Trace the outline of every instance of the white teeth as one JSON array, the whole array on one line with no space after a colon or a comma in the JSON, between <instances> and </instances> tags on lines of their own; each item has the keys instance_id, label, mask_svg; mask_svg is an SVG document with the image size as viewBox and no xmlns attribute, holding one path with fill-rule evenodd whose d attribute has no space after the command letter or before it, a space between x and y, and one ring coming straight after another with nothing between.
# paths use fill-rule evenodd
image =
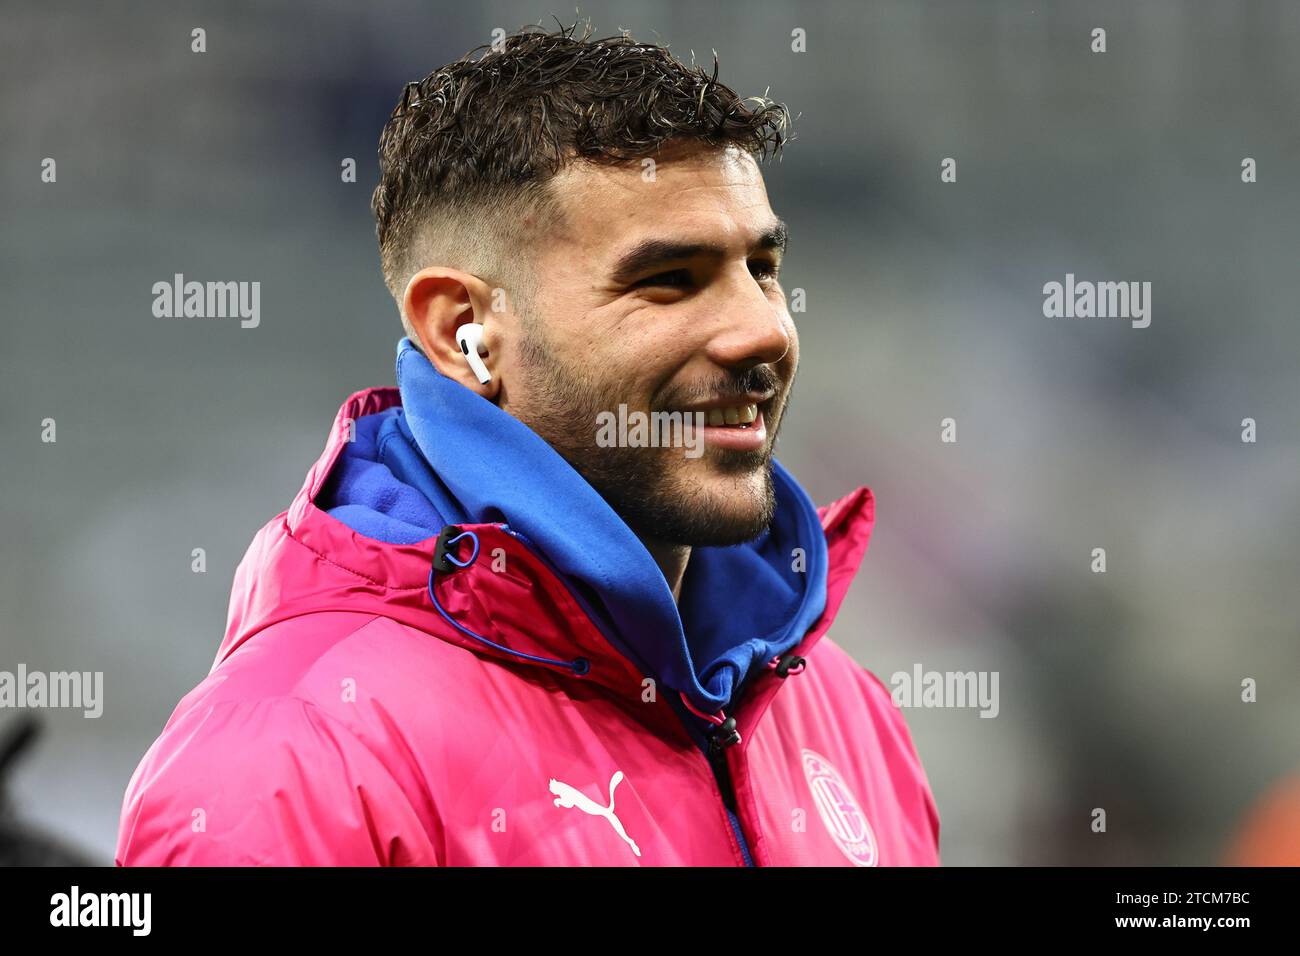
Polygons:
<instances>
[{"instance_id":1,"label":"white teeth","mask_svg":"<svg viewBox=\"0 0 1300 956\"><path fill-rule=\"evenodd\" d=\"M708 417L707 424L714 427L728 425L748 424L754 422L757 416L757 406L752 404L734 407L709 409L707 413Z\"/></svg>"}]
</instances>

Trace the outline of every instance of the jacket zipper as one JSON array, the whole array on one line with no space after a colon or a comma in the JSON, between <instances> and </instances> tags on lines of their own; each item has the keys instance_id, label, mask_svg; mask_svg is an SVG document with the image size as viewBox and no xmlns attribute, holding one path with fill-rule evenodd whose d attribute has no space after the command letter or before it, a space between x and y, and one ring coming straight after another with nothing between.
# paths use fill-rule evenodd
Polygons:
<instances>
[{"instance_id":1,"label":"jacket zipper","mask_svg":"<svg viewBox=\"0 0 1300 956\"><path fill-rule=\"evenodd\" d=\"M677 699L675 695L669 695L669 702L687 730L688 734L702 753L712 772L719 789L730 826L743 858L745 866L756 867L741 827L737 811L737 801L724 749L713 747L708 736L700 732L694 718Z\"/></svg>"},{"instance_id":2,"label":"jacket zipper","mask_svg":"<svg viewBox=\"0 0 1300 956\"><path fill-rule=\"evenodd\" d=\"M755 865L741 828L736 806L736 798L724 752L719 751L717 757L709 761L723 795L723 799L729 822L741 851L746 866L751 867Z\"/></svg>"}]
</instances>

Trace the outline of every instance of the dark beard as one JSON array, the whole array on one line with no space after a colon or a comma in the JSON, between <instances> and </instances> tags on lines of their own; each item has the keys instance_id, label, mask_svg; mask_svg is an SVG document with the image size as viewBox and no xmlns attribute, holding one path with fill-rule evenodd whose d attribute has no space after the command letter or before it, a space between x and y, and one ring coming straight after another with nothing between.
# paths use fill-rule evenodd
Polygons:
<instances>
[{"instance_id":1,"label":"dark beard","mask_svg":"<svg viewBox=\"0 0 1300 956\"><path fill-rule=\"evenodd\" d=\"M640 539L693 547L737 545L754 539L769 527L776 507L770 452L705 447L705 454L723 472L741 474L761 468L764 480L759 505L740 514L721 510L697 484L680 478L668 462L685 459L684 448L600 447L595 440L599 412L616 410L621 400L589 379L582 370L566 367L532 322L525 322L520 349L520 362L528 371L533 402L527 411L512 407L508 410L540 436L592 486Z\"/></svg>"}]
</instances>

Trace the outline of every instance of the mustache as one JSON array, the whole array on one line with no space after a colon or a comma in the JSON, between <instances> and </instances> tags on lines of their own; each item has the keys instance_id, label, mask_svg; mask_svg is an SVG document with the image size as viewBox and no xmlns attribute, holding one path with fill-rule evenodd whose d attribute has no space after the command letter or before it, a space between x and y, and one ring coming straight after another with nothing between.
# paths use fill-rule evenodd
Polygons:
<instances>
[{"instance_id":1,"label":"mustache","mask_svg":"<svg viewBox=\"0 0 1300 956\"><path fill-rule=\"evenodd\" d=\"M762 365L730 374L726 379L712 384L677 389L658 405L662 408L670 408L713 399L735 397L739 399L753 392L771 392L778 398L784 390L781 378L770 366Z\"/></svg>"}]
</instances>

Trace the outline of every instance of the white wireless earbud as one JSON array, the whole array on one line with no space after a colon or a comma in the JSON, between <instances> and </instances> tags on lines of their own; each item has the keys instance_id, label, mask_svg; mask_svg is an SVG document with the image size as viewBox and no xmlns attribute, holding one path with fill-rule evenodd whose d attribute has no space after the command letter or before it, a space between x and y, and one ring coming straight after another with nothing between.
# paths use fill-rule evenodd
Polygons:
<instances>
[{"instance_id":1,"label":"white wireless earbud","mask_svg":"<svg viewBox=\"0 0 1300 956\"><path fill-rule=\"evenodd\" d=\"M456 332L456 339L469 365L482 385L490 382L491 376L481 357L483 326L472 322L460 326Z\"/></svg>"}]
</instances>

